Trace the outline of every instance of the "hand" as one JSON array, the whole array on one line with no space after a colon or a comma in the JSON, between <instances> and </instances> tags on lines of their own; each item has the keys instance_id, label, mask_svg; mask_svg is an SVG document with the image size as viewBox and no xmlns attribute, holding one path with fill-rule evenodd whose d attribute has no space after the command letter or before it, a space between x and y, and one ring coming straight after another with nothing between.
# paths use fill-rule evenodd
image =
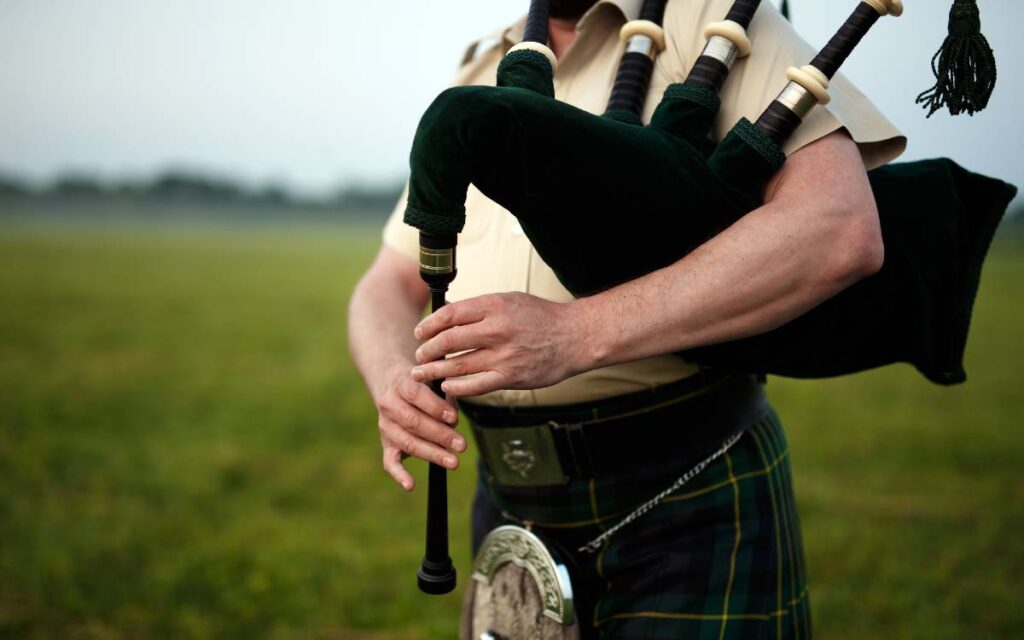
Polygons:
<instances>
[{"instance_id":1,"label":"hand","mask_svg":"<svg viewBox=\"0 0 1024 640\"><path fill-rule=\"evenodd\" d=\"M520 292L487 295L449 304L421 321L414 331L416 338L427 341L416 351L417 366L412 371L412 379L423 382L446 378L442 388L453 397L475 396L502 389L534 389L549 386L587 369L586 333L583 322L572 303L556 303ZM441 358L461 352L467 352L445 359Z\"/></svg>"},{"instance_id":2,"label":"hand","mask_svg":"<svg viewBox=\"0 0 1024 640\"><path fill-rule=\"evenodd\" d=\"M456 453L464 452L467 446L465 439L452 428L457 422L457 411L452 405L435 394L427 385L414 381L409 374L413 363L403 362L388 368L379 387L373 394L379 415L378 423L383 452L383 468L407 491L414 489L414 480L401 463L409 455L455 470L459 463Z\"/></svg>"}]
</instances>

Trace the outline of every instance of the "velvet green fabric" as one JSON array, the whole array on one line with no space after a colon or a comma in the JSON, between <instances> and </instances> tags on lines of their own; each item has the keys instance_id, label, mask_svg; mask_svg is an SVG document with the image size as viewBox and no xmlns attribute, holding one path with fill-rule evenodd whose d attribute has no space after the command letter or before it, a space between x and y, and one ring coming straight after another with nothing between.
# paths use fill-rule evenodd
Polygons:
<instances>
[{"instance_id":1,"label":"velvet green fabric","mask_svg":"<svg viewBox=\"0 0 1024 640\"><path fill-rule=\"evenodd\" d=\"M450 89L441 94L425 114L413 145L409 196L405 221L427 232L442 233L463 228L465 196L470 183L516 215L528 237L565 286L577 296L592 294L672 263L759 204L763 184L780 169L784 156L759 153L741 136L730 136L715 149L706 135L715 114L706 101L678 97L661 104L650 128L594 115L523 88L474 86ZM652 233L647 219L671 224L671 233ZM703 137L693 137L693 125L706 127Z\"/></svg>"},{"instance_id":2,"label":"velvet green fabric","mask_svg":"<svg viewBox=\"0 0 1024 640\"><path fill-rule=\"evenodd\" d=\"M470 183L516 215L533 245L569 291L578 297L592 294L673 263L759 205L764 186L786 160L779 146L749 121L743 120L716 146L708 135L718 110L718 97L704 89L672 84L646 128L613 112L602 118L550 98L550 66L539 53L514 53L499 69L499 87L460 87L444 91L424 114L413 145L406 222L430 233L455 233L464 225L466 192ZM859 371L895 362L910 362L934 383L951 384L964 380L962 359L978 275L992 235L1015 191L1012 186L968 172L946 159L886 167L870 173L887 248L884 269L780 329L753 338L687 352L682 356L709 368L748 373L768 373L798 377L825 377Z\"/></svg>"},{"instance_id":3,"label":"velvet green fabric","mask_svg":"<svg viewBox=\"0 0 1024 640\"><path fill-rule=\"evenodd\" d=\"M505 56L498 67L496 86L517 88L529 90L549 98L554 98L553 71L550 63L547 58L537 52L529 50L518 50Z\"/></svg>"},{"instance_id":4,"label":"velvet green fabric","mask_svg":"<svg viewBox=\"0 0 1024 640\"><path fill-rule=\"evenodd\" d=\"M801 378L821 378L857 372L896 362L910 362L930 381L947 386L967 380L962 361L982 266L995 231L1017 189L1001 181L972 173L946 158L889 165L868 173L879 210L886 256L882 269L779 329L760 336L686 352L685 357L713 369L761 372Z\"/></svg>"}]
</instances>

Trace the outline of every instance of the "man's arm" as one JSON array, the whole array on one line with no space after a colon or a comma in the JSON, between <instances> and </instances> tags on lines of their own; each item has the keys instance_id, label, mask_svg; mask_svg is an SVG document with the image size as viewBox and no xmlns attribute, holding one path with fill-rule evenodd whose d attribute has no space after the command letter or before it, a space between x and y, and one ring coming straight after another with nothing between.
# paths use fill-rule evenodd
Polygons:
<instances>
[{"instance_id":1,"label":"man's arm","mask_svg":"<svg viewBox=\"0 0 1024 640\"><path fill-rule=\"evenodd\" d=\"M414 380L426 380L478 374L461 380L446 380L445 390L458 397L473 396L499 389L519 389L547 387L582 371L758 334L776 328L882 267L883 251L877 210L858 149L845 132L836 132L796 151L766 188L764 204L675 264L594 296L560 304L521 294L495 294L451 304L419 323L415 336L426 341L415 353L419 365L412 372ZM467 350L473 351L445 360L439 358Z\"/></svg>"},{"instance_id":2,"label":"man's arm","mask_svg":"<svg viewBox=\"0 0 1024 640\"><path fill-rule=\"evenodd\" d=\"M348 323L350 352L371 393L379 413L378 427L382 444L384 469L406 490L413 489L413 479L400 463L407 454L455 469L459 461L452 453L466 450L465 439L448 426L458 421L455 409L437 396L425 385L411 380L410 370L414 365L413 353L418 345L412 332L429 297L415 262L385 246L355 289L351 298Z\"/></svg>"}]
</instances>

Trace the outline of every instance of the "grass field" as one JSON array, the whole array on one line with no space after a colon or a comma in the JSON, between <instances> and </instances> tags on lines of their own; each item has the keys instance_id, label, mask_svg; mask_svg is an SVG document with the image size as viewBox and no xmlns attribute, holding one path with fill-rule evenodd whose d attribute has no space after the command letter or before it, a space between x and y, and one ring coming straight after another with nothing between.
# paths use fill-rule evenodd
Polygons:
<instances>
[{"instance_id":1,"label":"grass field","mask_svg":"<svg viewBox=\"0 0 1024 640\"><path fill-rule=\"evenodd\" d=\"M0 221L0 638L454 638L460 597L427 598L416 591L414 573L422 552L423 491L407 496L380 471L375 413L347 356L344 338L347 294L374 251L376 232L325 223L292 225L31 223ZM809 565L818 638L1017 638L1024 627L1024 404L1020 375L1024 365L1024 245L1003 238L987 267L968 352L969 384L952 390L931 387L905 366L827 382L770 381L769 391L788 426ZM452 552L465 580L470 561L466 523L473 465L466 464L452 477Z\"/></svg>"}]
</instances>

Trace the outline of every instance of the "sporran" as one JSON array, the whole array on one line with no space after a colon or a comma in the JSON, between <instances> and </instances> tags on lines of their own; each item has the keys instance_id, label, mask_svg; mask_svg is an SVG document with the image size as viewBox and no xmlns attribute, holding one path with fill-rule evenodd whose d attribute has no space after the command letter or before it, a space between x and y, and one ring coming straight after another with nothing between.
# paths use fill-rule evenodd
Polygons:
<instances>
[{"instance_id":1,"label":"sporran","mask_svg":"<svg viewBox=\"0 0 1024 640\"><path fill-rule=\"evenodd\" d=\"M472 581L467 587L460 632L462 640L494 640L541 639L576 640L580 637L568 567L557 550L543 542L535 533L516 525L505 525L492 530L481 544L473 569Z\"/></svg>"}]
</instances>

